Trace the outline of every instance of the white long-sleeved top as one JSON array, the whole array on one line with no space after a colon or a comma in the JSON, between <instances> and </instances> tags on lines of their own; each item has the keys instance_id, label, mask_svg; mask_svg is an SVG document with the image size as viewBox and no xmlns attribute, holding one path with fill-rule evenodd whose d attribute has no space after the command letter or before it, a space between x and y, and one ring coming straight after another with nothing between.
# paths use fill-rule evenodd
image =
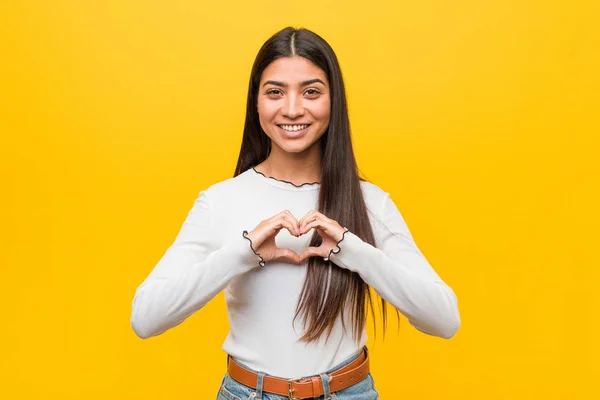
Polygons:
<instances>
[{"instance_id":1,"label":"white long-sleeved top","mask_svg":"<svg viewBox=\"0 0 600 400\"><path fill-rule=\"evenodd\" d=\"M361 349L367 341L366 328L358 342L352 336L352 325L347 322L345 332L339 318L327 342L323 339L309 344L298 341L304 332L300 317L292 324L307 268L305 263L301 265L267 260L265 267L258 266L259 258L252 249L249 240L242 235L243 230L252 231L261 221L287 209L299 220L312 209L317 209L320 183L298 185L268 177L251 168L235 177L219 182L201 191L174 241L148 276L136 290L132 305L131 326L141 339L156 336L178 325L224 289L230 325L230 330L223 345L224 351L251 368L279 377L296 378L312 375L328 370ZM368 244L348 230L339 244L339 253L330 255L333 266L354 271L383 298L397 308L416 329L430 335L449 338L457 332L460 322L457 299L453 291L438 275L416 245L402 216L388 193L372 183L360 181L377 247ZM312 231L297 238L283 228L276 237L277 246L290 248L300 254L310 241ZM352 321L347 314L343 321Z\"/></svg>"}]
</instances>

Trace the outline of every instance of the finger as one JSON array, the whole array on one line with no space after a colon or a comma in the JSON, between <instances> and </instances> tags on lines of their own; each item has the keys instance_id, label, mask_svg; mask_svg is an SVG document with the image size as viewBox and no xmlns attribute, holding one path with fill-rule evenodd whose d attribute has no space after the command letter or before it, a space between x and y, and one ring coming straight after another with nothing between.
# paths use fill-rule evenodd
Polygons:
<instances>
[{"instance_id":1,"label":"finger","mask_svg":"<svg viewBox=\"0 0 600 400\"><path fill-rule=\"evenodd\" d=\"M304 217L300 223L300 233L304 233L308 231L310 229L306 229L306 226L310 223L318 220L321 218L322 214L315 210L314 210L308 214Z\"/></svg>"},{"instance_id":2,"label":"finger","mask_svg":"<svg viewBox=\"0 0 600 400\"><path fill-rule=\"evenodd\" d=\"M298 231L296 220L289 210L285 210L277 214L260 222L248 235L248 236L257 247L261 246L264 241L275 235L284 227L293 235L298 237L300 235ZM287 223L281 223L281 219L287 220Z\"/></svg>"},{"instance_id":3,"label":"finger","mask_svg":"<svg viewBox=\"0 0 600 400\"><path fill-rule=\"evenodd\" d=\"M274 222L274 226L275 232L274 234L278 233L284 226L291 234L295 236L299 236L299 232L297 227L291 222L287 216L283 215L284 216L281 216L279 220Z\"/></svg>"},{"instance_id":4,"label":"finger","mask_svg":"<svg viewBox=\"0 0 600 400\"><path fill-rule=\"evenodd\" d=\"M297 264L301 263L300 258L300 257L296 252L291 249L287 248L277 248L276 247L275 252L274 260L283 261L288 261Z\"/></svg>"},{"instance_id":5,"label":"finger","mask_svg":"<svg viewBox=\"0 0 600 400\"><path fill-rule=\"evenodd\" d=\"M295 219L289 210L286 209L274 215L267 220L276 220L280 218L281 218L282 215L287 215L292 217Z\"/></svg>"},{"instance_id":6,"label":"finger","mask_svg":"<svg viewBox=\"0 0 600 400\"><path fill-rule=\"evenodd\" d=\"M315 256L322 257L326 257L327 254L325 254L325 249L320 247L308 247L303 250L299 257L301 263L310 257Z\"/></svg>"},{"instance_id":7,"label":"finger","mask_svg":"<svg viewBox=\"0 0 600 400\"><path fill-rule=\"evenodd\" d=\"M289 210L286 210L285 209L284 214L286 217L286 219L290 220L292 224L296 227L296 236L300 236L298 220L295 217Z\"/></svg>"},{"instance_id":8,"label":"finger","mask_svg":"<svg viewBox=\"0 0 600 400\"><path fill-rule=\"evenodd\" d=\"M303 233L307 232L312 229L317 229L321 231L326 234L326 235L331 237L331 224L328 223L319 218L316 218L315 220L309 223L303 228L301 229L301 233Z\"/></svg>"},{"instance_id":9,"label":"finger","mask_svg":"<svg viewBox=\"0 0 600 400\"><path fill-rule=\"evenodd\" d=\"M294 223L297 223L298 221L294 215L288 210L285 210L284 213L290 217Z\"/></svg>"},{"instance_id":10,"label":"finger","mask_svg":"<svg viewBox=\"0 0 600 400\"><path fill-rule=\"evenodd\" d=\"M287 214L288 213L284 214L282 218L287 222L288 222L291 227L291 231L288 227L288 231L293 235L298 237L300 234L297 224L297 221L294 216L290 214L292 213Z\"/></svg>"},{"instance_id":11,"label":"finger","mask_svg":"<svg viewBox=\"0 0 600 400\"><path fill-rule=\"evenodd\" d=\"M308 212L300 219L299 224L299 228L306 220L306 219L311 217L311 216L317 211L313 209Z\"/></svg>"}]
</instances>

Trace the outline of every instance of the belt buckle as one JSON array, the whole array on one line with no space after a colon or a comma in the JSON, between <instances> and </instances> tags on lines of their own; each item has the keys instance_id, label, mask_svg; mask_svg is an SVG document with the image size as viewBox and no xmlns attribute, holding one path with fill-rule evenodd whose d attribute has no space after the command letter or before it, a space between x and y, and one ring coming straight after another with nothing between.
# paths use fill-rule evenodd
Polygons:
<instances>
[{"instance_id":1,"label":"belt buckle","mask_svg":"<svg viewBox=\"0 0 600 400\"><path fill-rule=\"evenodd\" d=\"M287 381L288 385L288 399L291 400L302 400L302 399L294 397L293 396L293 391L292 384L293 382L297 382L298 380L291 379Z\"/></svg>"}]
</instances>

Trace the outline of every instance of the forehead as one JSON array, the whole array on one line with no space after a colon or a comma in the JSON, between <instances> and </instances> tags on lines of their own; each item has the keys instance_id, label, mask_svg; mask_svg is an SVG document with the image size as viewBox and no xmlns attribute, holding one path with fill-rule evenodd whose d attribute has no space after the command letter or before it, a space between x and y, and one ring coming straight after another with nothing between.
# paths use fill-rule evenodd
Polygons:
<instances>
[{"instance_id":1,"label":"forehead","mask_svg":"<svg viewBox=\"0 0 600 400\"><path fill-rule=\"evenodd\" d=\"M267 80L274 80L291 84L294 84L311 79L319 78L327 83L327 77L324 71L311 61L303 57L297 56L293 57L283 57L275 60L268 65L263 72L261 78L261 84Z\"/></svg>"}]
</instances>

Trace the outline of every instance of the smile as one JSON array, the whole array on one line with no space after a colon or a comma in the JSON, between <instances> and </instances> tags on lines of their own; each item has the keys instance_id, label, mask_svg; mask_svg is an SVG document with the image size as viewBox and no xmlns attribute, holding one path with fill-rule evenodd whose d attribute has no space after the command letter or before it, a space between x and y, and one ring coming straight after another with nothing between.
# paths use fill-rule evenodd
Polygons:
<instances>
[{"instance_id":1,"label":"smile","mask_svg":"<svg viewBox=\"0 0 600 400\"><path fill-rule=\"evenodd\" d=\"M295 132L303 130L309 127L311 125L309 124L303 124L301 125L277 125L278 127L289 132Z\"/></svg>"},{"instance_id":2,"label":"smile","mask_svg":"<svg viewBox=\"0 0 600 400\"><path fill-rule=\"evenodd\" d=\"M304 135L308 130L311 124L298 124L296 125L277 125L278 127L285 137L290 138L298 138Z\"/></svg>"}]
</instances>

